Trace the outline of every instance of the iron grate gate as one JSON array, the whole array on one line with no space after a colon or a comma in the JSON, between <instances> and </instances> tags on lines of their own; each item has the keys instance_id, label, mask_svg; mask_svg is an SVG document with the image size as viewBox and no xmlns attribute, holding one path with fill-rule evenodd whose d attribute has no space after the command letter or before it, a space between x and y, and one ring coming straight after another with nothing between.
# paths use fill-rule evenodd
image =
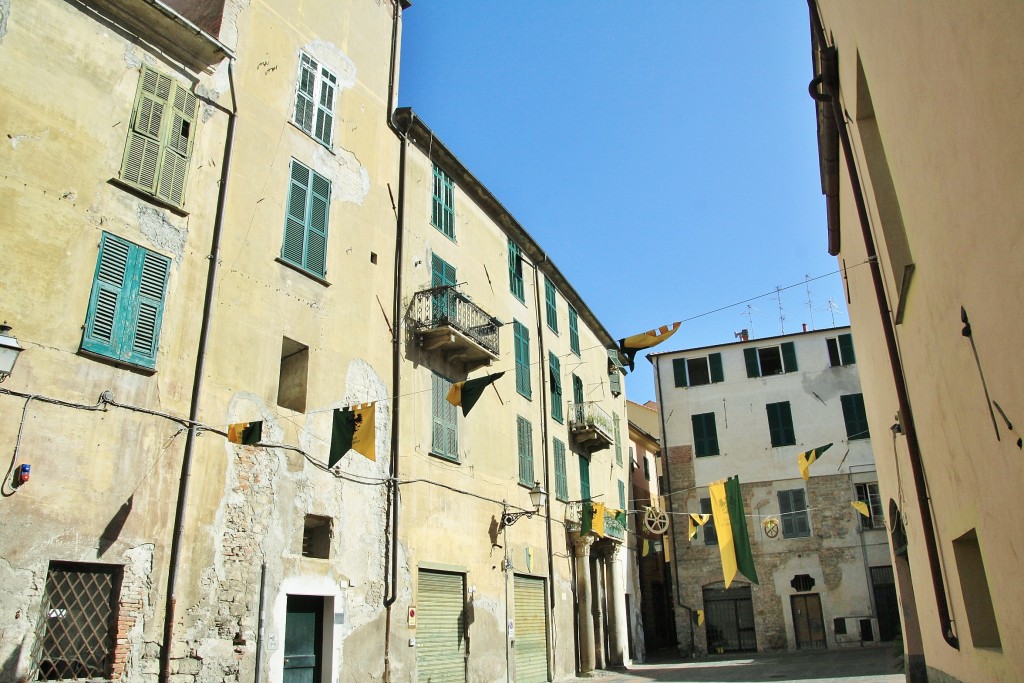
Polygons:
<instances>
[{"instance_id":1,"label":"iron grate gate","mask_svg":"<svg viewBox=\"0 0 1024 683\"><path fill-rule=\"evenodd\" d=\"M117 596L120 582L120 568L115 566L51 562L47 576L33 660L37 680L71 680L108 678L111 671Z\"/></svg>"}]
</instances>

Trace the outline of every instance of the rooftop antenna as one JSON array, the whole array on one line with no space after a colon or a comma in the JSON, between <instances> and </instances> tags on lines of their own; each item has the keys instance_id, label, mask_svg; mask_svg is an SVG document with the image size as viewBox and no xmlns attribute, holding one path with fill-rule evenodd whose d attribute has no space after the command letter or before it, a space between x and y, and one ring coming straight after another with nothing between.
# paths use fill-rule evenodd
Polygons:
<instances>
[{"instance_id":1,"label":"rooftop antenna","mask_svg":"<svg viewBox=\"0 0 1024 683\"><path fill-rule=\"evenodd\" d=\"M781 293L782 289L781 286L776 286L775 290L776 292L776 297L779 310L779 318L780 324L781 334L785 334L784 323L785 318L783 305L781 297Z\"/></svg>"},{"instance_id":2,"label":"rooftop antenna","mask_svg":"<svg viewBox=\"0 0 1024 683\"><path fill-rule=\"evenodd\" d=\"M830 311L832 320L832 327L836 327L835 318L835 314L838 309L836 302L830 297L825 310Z\"/></svg>"},{"instance_id":3,"label":"rooftop antenna","mask_svg":"<svg viewBox=\"0 0 1024 683\"><path fill-rule=\"evenodd\" d=\"M816 329L813 318L813 310L812 293L809 287L810 275L805 274L805 288L807 295L807 304L809 311L811 330Z\"/></svg>"},{"instance_id":4,"label":"rooftop antenna","mask_svg":"<svg viewBox=\"0 0 1024 683\"><path fill-rule=\"evenodd\" d=\"M754 336L754 331L752 323L752 316L759 313L758 309L747 303L746 310L739 315L744 315L748 318L748 322L749 336L752 337Z\"/></svg>"}]
</instances>

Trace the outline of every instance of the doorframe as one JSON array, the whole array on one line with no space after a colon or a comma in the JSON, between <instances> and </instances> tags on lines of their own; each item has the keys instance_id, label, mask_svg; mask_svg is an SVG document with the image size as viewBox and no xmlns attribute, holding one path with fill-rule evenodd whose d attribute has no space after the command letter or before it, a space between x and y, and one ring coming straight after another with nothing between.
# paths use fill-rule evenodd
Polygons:
<instances>
[{"instance_id":1,"label":"doorframe","mask_svg":"<svg viewBox=\"0 0 1024 683\"><path fill-rule=\"evenodd\" d=\"M790 595L790 614L793 626L794 645L797 650L820 649L828 649L828 632L824 620L823 605L820 593L810 592L796 593ZM814 640L810 640L807 647L801 648L798 634L797 623L797 616L795 610L795 601L802 598L806 600L812 596L816 599L817 603L819 619L821 626L821 637L822 648L817 648L813 646Z\"/></svg>"},{"instance_id":2,"label":"doorframe","mask_svg":"<svg viewBox=\"0 0 1024 683\"><path fill-rule=\"evenodd\" d=\"M338 679L340 673L335 651L339 645L338 630L343 626L335 623L335 615L340 613L344 621L344 593L340 591L337 584L324 578L301 577L287 579L281 584L268 617L263 637L267 654L261 675L270 683L279 683L283 682L285 632L287 616L287 601L289 595L319 598L323 600L321 659L321 677L317 683L328 683ZM276 639L276 649L270 647Z\"/></svg>"}]
</instances>

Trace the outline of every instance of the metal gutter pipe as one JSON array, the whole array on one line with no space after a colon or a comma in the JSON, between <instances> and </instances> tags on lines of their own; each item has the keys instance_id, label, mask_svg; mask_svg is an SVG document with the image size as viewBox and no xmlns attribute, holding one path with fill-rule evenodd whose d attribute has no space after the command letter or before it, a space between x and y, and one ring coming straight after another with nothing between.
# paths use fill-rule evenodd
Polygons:
<instances>
[{"instance_id":1,"label":"metal gutter pipe","mask_svg":"<svg viewBox=\"0 0 1024 683\"><path fill-rule=\"evenodd\" d=\"M170 675L170 655L173 638L176 596L176 584L184 527L184 521L197 428L194 424L198 420L199 408L215 291L220 255L220 243L223 224L237 107L233 78L233 62L228 60L228 77L232 104L228 116L217 203L208 268L206 288L190 406L189 419L193 424L187 431L181 468L165 595L164 636L160 656L159 683L168 683Z\"/></svg>"},{"instance_id":2,"label":"metal gutter pipe","mask_svg":"<svg viewBox=\"0 0 1024 683\"><path fill-rule=\"evenodd\" d=\"M827 44L815 0L808 0L814 37L823 53L830 52L830 59L822 61L822 73L817 75L812 83L820 83L823 91L814 93L814 99L819 102L830 103L843 152L869 264L876 301L882 325L910 462L928 561L943 638L950 647L959 649L959 642L955 633L947 598L936 534L918 438L894 327L890 314L877 254L860 179L839 96L837 57L834 47Z\"/></svg>"}]
</instances>

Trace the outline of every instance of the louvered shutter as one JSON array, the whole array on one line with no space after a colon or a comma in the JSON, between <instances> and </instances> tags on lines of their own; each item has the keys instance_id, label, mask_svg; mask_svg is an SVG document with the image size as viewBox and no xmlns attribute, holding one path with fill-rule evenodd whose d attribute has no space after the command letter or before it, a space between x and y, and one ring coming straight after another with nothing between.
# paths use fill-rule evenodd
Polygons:
<instances>
[{"instance_id":1,"label":"louvered shutter","mask_svg":"<svg viewBox=\"0 0 1024 683\"><path fill-rule=\"evenodd\" d=\"M306 258L305 263L306 269L323 278L326 274L326 255L330 193L331 186L329 180L312 171Z\"/></svg>"},{"instance_id":2,"label":"louvered shutter","mask_svg":"<svg viewBox=\"0 0 1024 683\"><path fill-rule=\"evenodd\" d=\"M710 372L711 382L716 383L724 381L724 374L721 353L711 353L708 357Z\"/></svg>"},{"instance_id":3,"label":"louvered shutter","mask_svg":"<svg viewBox=\"0 0 1024 683\"><path fill-rule=\"evenodd\" d=\"M432 374L432 451L437 454L441 455L445 455L445 434L444 413L442 403L447 402L445 398L446 392L444 385L444 381L438 374Z\"/></svg>"},{"instance_id":4,"label":"louvered shutter","mask_svg":"<svg viewBox=\"0 0 1024 683\"><path fill-rule=\"evenodd\" d=\"M308 133L312 132L314 104L314 91L318 64L305 54L301 54L295 109L293 120L295 124Z\"/></svg>"},{"instance_id":5,"label":"louvered shutter","mask_svg":"<svg viewBox=\"0 0 1024 683\"><path fill-rule=\"evenodd\" d=\"M525 326L517 321L514 321L514 332L517 391L527 398L531 398L530 364L529 331Z\"/></svg>"},{"instance_id":6,"label":"louvered shutter","mask_svg":"<svg viewBox=\"0 0 1024 683\"><path fill-rule=\"evenodd\" d=\"M517 438L519 462L519 482L525 485L534 485L534 464L532 446L532 426L530 422L521 416L517 416Z\"/></svg>"},{"instance_id":7,"label":"louvered shutter","mask_svg":"<svg viewBox=\"0 0 1024 683\"><path fill-rule=\"evenodd\" d=\"M549 364L551 403L552 418L561 423L563 419L563 395L560 372L560 362L558 356L549 351Z\"/></svg>"},{"instance_id":8,"label":"louvered shutter","mask_svg":"<svg viewBox=\"0 0 1024 683\"><path fill-rule=\"evenodd\" d=\"M854 364L856 361L855 353L851 334L842 334L838 336L838 345L840 350L841 362L844 365Z\"/></svg>"},{"instance_id":9,"label":"louvered shutter","mask_svg":"<svg viewBox=\"0 0 1024 683\"><path fill-rule=\"evenodd\" d=\"M688 382L686 360L682 358L672 359L672 363L674 378L674 383L675 387L688 387Z\"/></svg>"},{"instance_id":10,"label":"louvered shutter","mask_svg":"<svg viewBox=\"0 0 1024 683\"><path fill-rule=\"evenodd\" d=\"M171 106L168 110L170 115L166 124L167 128L162 137L164 144L159 181L156 192L157 196L179 206L183 203L184 191L194 135L194 128L197 100L194 94L174 83Z\"/></svg>"},{"instance_id":11,"label":"louvered shutter","mask_svg":"<svg viewBox=\"0 0 1024 683\"><path fill-rule=\"evenodd\" d=\"M744 356L747 373L748 378L755 378L760 376L760 371L757 350L754 348L744 349Z\"/></svg>"},{"instance_id":12,"label":"louvered shutter","mask_svg":"<svg viewBox=\"0 0 1024 683\"><path fill-rule=\"evenodd\" d=\"M575 404L582 405L585 401L584 396L583 381L578 375L574 374L572 375L573 389L573 396Z\"/></svg>"},{"instance_id":13,"label":"louvered shutter","mask_svg":"<svg viewBox=\"0 0 1024 683\"><path fill-rule=\"evenodd\" d=\"M581 455L579 459L580 489L580 494L581 500L588 501L591 499L590 479L590 462L586 457Z\"/></svg>"},{"instance_id":14,"label":"louvered shutter","mask_svg":"<svg viewBox=\"0 0 1024 683\"><path fill-rule=\"evenodd\" d=\"M317 108L317 119L314 137L330 147L332 140L332 135L337 79L332 73L321 67L319 100Z\"/></svg>"},{"instance_id":15,"label":"louvered shutter","mask_svg":"<svg viewBox=\"0 0 1024 683\"><path fill-rule=\"evenodd\" d=\"M128 362L151 368L155 367L165 294L170 262L166 257L137 247L138 257L135 261L135 293L133 304L134 323L130 327L132 334L130 346L126 343L122 353Z\"/></svg>"},{"instance_id":16,"label":"louvered shutter","mask_svg":"<svg viewBox=\"0 0 1024 683\"><path fill-rule=\"evenodd\" d=\"M161 138L170 98L171 90L174 85L170 78L158 73L147 67L143 67L121 170L121 179L151 193L156 190L157 178L160 166Z\"/></svg>"},{"instance_id":17,"label":"louvered shutter","mask_svg":"<svg viewBox=\"0 0 1024 683\"><path fill-rule=\"evenodd\" d=\"M128 282L129 257L131 250L131 244L104 232L101 242L82 344L82 349L117 358L120 344L120 335L125 327L118 318L122 303L127 296L125 289Z\"/></svg>"},{"instance_id":18,"label":"louvered shutter","mask_svg":"<svg viewBox=\"0 0 1024 683\"><path fill-rule=\"evenodd\" d=\"M422 570L418 571L418 616L416 657L419 683L461 683L466 681L464 599L465 577L460 574Z\"/></svg>"},{"instance_id":19,"label":"louvered shutter","mask_svg":"<svg viewBox=\"0 0 1024 683\"><path fill-rule=\"evenodd\" d=\"M301 267L304 265L307 196L309 188L310 170L293 159L291 165L289 193L286 210L286 218L281 258Z\"/></svg>"},{"instance_id":20,"label":"louvered shutter","mask_svg":"<svg viewBox=\"0 0 1024 683\"><path fill-rule=\"evenodd\" d=\"M792 342L786 342L781 345L781 354L783 359L784 369L784 373L790 373L798 370L797 360L795 352L795 344Z\"/></svg>"},{"instance_id":21,"label":"louvered shutter","mask_svg":"<svg viewBox=\"0 0 1024 683\"><path fill-rule=\"evenodd\" d=\"M547 626L545 604L545 587L543 579L516 575L514 579L515 619L516 632L515 637L515 674L514 679L516 683L543 683L548 681L548 653Z\"/></svg>"},{"instance_id":22,"label":"louvered shutter","mask_svg":"<svg viewBox=\"0 0 1024 683\"><path fill-rule=\"evenodd\" d=\"M566 465L566 448L564 443L558 439L554 439L554 454L555 468L556 490L556 499L563 501L568 500L568 491Z\"/></svg>"}]
</instances>

